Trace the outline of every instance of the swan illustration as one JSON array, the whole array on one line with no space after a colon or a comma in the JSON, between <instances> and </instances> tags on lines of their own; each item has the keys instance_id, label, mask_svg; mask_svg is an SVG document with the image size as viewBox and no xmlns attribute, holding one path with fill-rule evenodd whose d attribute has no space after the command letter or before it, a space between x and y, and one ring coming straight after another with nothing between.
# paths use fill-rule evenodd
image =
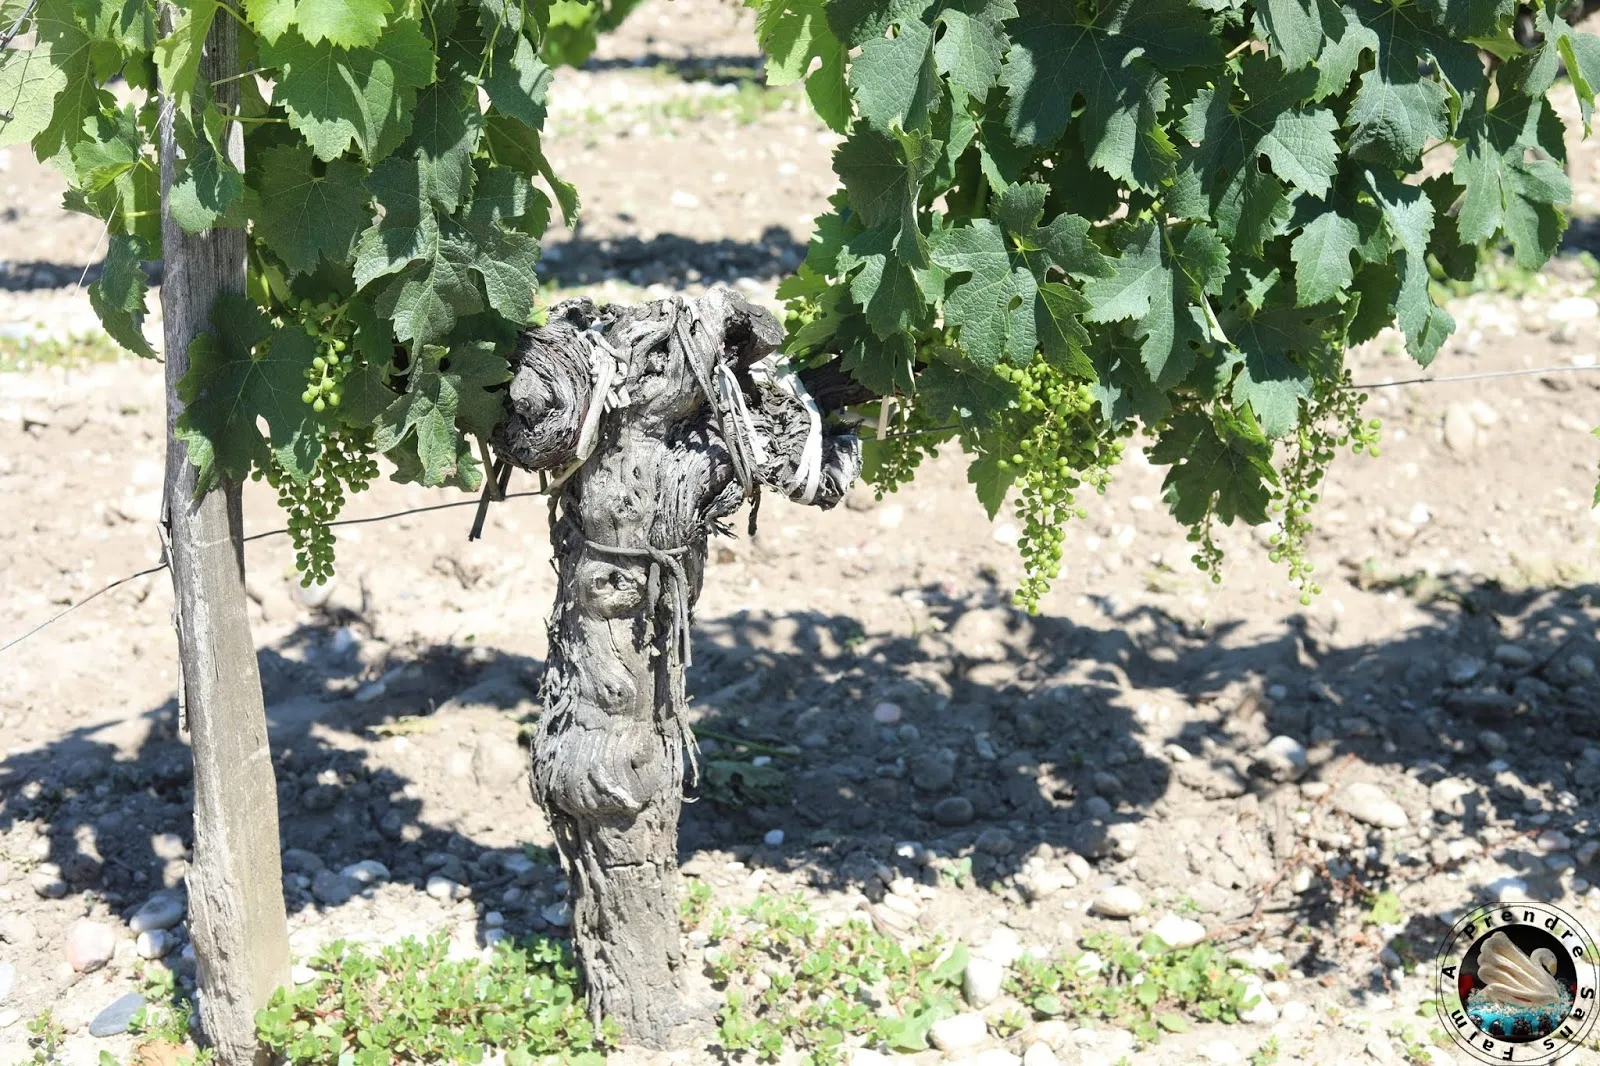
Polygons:
<instances>
[{"instance_id":1,"label":"swan illustration","mask_svg":"<svg viewBox=\"0 0 1600 1066\"><path fill-rule=\"evenodd\" d=\"M1503 1004L1531 1007L1542 1007L1557 1003L1563 991L1556 979L1557 956L1548 948L1537 948L1528 956L1503 932L1497 931L1484 942L1479 952L1478 971L1485 997Z\"/></svg>"}]
</instances>

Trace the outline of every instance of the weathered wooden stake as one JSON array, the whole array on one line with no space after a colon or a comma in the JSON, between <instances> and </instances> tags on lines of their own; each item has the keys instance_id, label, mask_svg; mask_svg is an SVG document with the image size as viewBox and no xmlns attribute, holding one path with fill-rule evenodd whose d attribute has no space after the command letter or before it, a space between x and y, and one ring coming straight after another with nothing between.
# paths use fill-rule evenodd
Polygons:
<instances>
[{"instance_id":1,"label":"weathered wooden stake","mask_svg":"<svg viewBox=\"0 0 1600 1066\"><path fill-rule=\"evenodd\" d=\"M172 219L167 206L179 159L170 100L164 100L160 124L164 342L168 432L164 516L175 594L182 692L194 757L194 850L188 880L189 926L196 952L202 1031L223 1066L265 1066L269 1057L256 1038L254 1017L276 987L290 981L286 915L282 891L277 800L257 659L246 611L240 484L227 480L197 501L195 468L173 430L183 408L176 386L189 367L188 348L196 335L211 329L211 310L218 293L245 291L246 237L241 229L218 229L191 236ZM219 15L210 29L199 71L199 81L214 83L213 98L225 114L238 106L238 82L224 80L239 72L235 20ZM232 122L226 151L235 166L244 170L242 127ZM164 30L170 33L172 10L163 13Z\"/></svg>"}]
</instances>

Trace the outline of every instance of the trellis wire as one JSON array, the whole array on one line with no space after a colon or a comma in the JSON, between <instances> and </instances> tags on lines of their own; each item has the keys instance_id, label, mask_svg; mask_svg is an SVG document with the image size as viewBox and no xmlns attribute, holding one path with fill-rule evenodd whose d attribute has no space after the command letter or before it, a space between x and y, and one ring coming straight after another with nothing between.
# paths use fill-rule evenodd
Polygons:
<instances>
[{"instance_id":1,"label":"trellis wire","mask_svg":"<svg viewBox=\"0 0 1600 1066\"><path fill-rule=\"evenodd\" d=\"M1362 391L1419 384L1436 384L1487 380L1511 377L1600 370L1600 365L1565 365L1436 377L1423 377L1393 381L1344 386L1348 391ZM106 585L71 605L0 647L3 653L100 596L132 580L165 570L169 564L163 563L129 574ZM410 509L371 517L338 520L328 523L331 527L371 524L414 515L455 508L480 505L480 500L465 500ZM955 425L890 434L880 439L894 439L955 432L963 427ZM285 527L243 537L242 544L286 534L289 530ZM505 493L497 497L505 500L548 495L544 489L514 493Z\"/></svg>"}]
</instances>

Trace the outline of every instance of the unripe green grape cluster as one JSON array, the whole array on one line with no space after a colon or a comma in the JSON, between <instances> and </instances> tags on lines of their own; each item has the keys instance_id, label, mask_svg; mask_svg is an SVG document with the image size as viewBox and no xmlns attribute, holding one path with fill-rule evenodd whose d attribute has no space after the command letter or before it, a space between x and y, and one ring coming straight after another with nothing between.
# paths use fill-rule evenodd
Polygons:
<instances>
[{"instance_id":1,"label":"unripe green grape cluster","mask_svg":"<svg viewBox=\"0 0 1600 1066\"><path fill-rule=\"evenodd\" d=\"M1347 370L1338 379L1322 382L1307 404L1307 412L1292 442L1289 460L1280 473L1280 486L1271 508L1279 515L1280 530L1270 538L1270 559L1275 563L1287 563L1291 583L1299 588L1301 605L1309 605L1323 587L1313 579L1314 564L1307 555L1306 544L1312 529L1310 513L1320 499L1320 487L1339 448L1348 447L1356 454L1379 455L1380 420L1363 420L1361 410L1368 397L1352 388Z\"/></svg>"},{"instance_id":2,"label":"unripe green grape cluster","mask_svg":"<svg viewBox=\"0 0 1600 1066\"><path fill-rule=\"evenodd\" d=\"M876 499L880 501L914 479L917 470L925 458L935 455L940 442L948 437L945 433L931 432L929 428L901 428L871 442L872 456L870 480L874 488Z\"/></svg>"},{"instance_id":3,"label":"unripe green grape cluster","mask_svg":"<svg viewBox=\"0 0 1600 1066\"><path fill-rule=\"evenodd\" d=\"M996 366L996 373L1019 390L1015 406L1002 417L1001 438L1014 441L1012 454L999 458L1001 470L1014 474L1018 488L1017 513L1025 528L1017 543L1024 563L1024 577L1014 596L1015 604L1037 614L1040 601L1061 570L1066 520L1086 517L1086 511L1077 504L1077 491L1086 485L1103 494L1124 451L1123 434L1112 432L1100 417L1098 405L1086 383L1067 377L1046 361L1039 360L1026 367Z\"/></svg>"},{"instance_id":4,"label":"unripe green grape cluster","mask_svg":"<svg viewBox=\"0 0 1600 1066\"><path fill-rule=\"evenodd\" d=\"M371 433L338 427L328 431L312 477L302 483L289 476L274 460L252 473L255 480L265 479L277 492L280 506L288 515L287 525L295 552L295 562L303 587L324 583L334 574L335 536L331 525L338 517L346 500L346 489L352 494L364 491L379 472L372 450Z\"/></svg>"},{"instance_id":5,"label":"unripe green grape cluster","mask_svg":"<svg viewBox=\"0 0 1600 1066\"><path fill-rule=\"evenodd\" d=\"M351 366L352 356L347 353L344 319L346 307L325 301L318 304L306 299L299 307L304 331L317 341L317 353L306 372L307 386L300 398L318 413L339 406L342 400L341 385Z\"/></svg>"}]
</instances>

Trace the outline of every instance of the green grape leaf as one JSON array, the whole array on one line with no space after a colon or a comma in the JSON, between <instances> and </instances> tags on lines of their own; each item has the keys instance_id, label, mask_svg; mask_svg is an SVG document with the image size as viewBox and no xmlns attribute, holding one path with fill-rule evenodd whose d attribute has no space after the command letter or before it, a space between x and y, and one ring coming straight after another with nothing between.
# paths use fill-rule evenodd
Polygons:
<instances>
[{"instance_id":1,"label":"green grape leaf","mask_svg":"<svg viewBox=\"0 0 1600 1066\"><path fill-rule=\"evenodd\" d=\"M1566 5L1547 0L1535 2L1535 27L1544 40L1527 76L1525 90L1530 96L1544 96L1564 66L1578 99L1585 134L1591 133L1596 88L1600 85L1600 39L1593 34L1577 32L1561 14Z\"/></svg>"},{"instance_id":2,"label":"green grape leaf","mask_svg":"<svg viewBox=\"0 0 1600 1066\"><path fill-rule=\"evenodd\" d=\"M341 48L367 47L376 43L383 32L391 6L390 0L300 0L295 10L294 22L304 39L314 45L324 40Z\"/></svg>"},{"instance_id":3,"label":"green grape leaf","mask_svg":"<svg viewBox=\"0 0 1600 1066\"><path fill-rule=\"evenodd\" d=\"M1009 89L1008 127L1021 144L1052 146L1072 121L1083 123L1082 142L1089 147L1089 162L1114 177L1153 191L1172 168L1176 153L1158 118L1168 101L1168 84L1161 71L1202 64L1216 56L1216 44L1205 16L1182 0L1127 0L1107 5L1094 25L1076 22L1072 6L1045 0L1026 0L1011 31L1014 43L999 81ZM1085 105L1082 114L1073 118L1075 102L1081 97Z\"/></svg>"},{"instance_id":4,"label":"green grape leaf","mask_svg":"<svg viewBox=\"0 0 1600 1066\"><path fill-rule=\"evenodd\" d=\"M1360 232L1355 222L1333 211L1326 211L1307 224L1292 242L1291 258L1295 264L1297 304L1304 307L1331 299L1347 290L1354 276L1351 256L1360 240Z\"/></svg>"},{"instance_id":5,"label":"green grape leaf","mask_svg":"<svg viewBox=\"0 0 1600 1066\"><path fill-rule=\"evenodd\" d=\"M286 108L290 126L300 132L321 160L333 161L354 145L371 165L395 150L409 132L418 89L434 81L436 60L429 41L414 18L394 19L373 47L341 49L326 40L313 45L292 28L275 43L262 46L262 63L279 68L273 102Z\"/></svg>"},{"instance_id":6,"label":"green grape leaf","mask_svg":"<svg viewBox=\"0 0 1600 1066\"><path fill-rule=\"evenodd\" d=\"M212 315L212 330L196 337L189 350L190 368L177 385L185 408L177 423L176 436L188 445L190 460L198 469L197 494L204 494L216 485L221 475L241 481L269 452L294 479L303 482L312 475L321 447L317 416L302 398L315 349L313 340L296 327L274 328L260 307L244 296L227 293L219 296ZM264 440L256 425L259 418L267 423L269 437Z\"/></svg>"},{"instance_id":7,"label":"green grape leaf","mask_svg":"<svg viewBox=\"0 0 1600 1066\"><path fill-rule=\"evenodd\" d=\"M907 18L897 22L897 36L877 38L866 43L850 70L849 83L863 119L875 128L887 132L898 129L915 130L923 126L938 95L939 83L933 55L933 33L930 27L914 18Z\"/></svg>"},{"instance_id":8,"label":"green grape leaf","mask_svg":"<svg viewBox=\"0 0 1600 1066\"><path fill-rule=\"evenodd\" d=\"M805 78L808 97L817 113L829 127L843 133L851 122L851 102L845 74L846 50L827 23L824 0L746 0L748 5L758 7L756 27L758 42L767 55L766 72L768 85L788 85Z\"/></svg>"},{"instance_id":9,"label":"green grape leaf","mask_svg":"<svg viewBox=\"0 0 1600 1066\"><path fill-rule=\"evenodd\" d=\"M395 335L402 341L418 346L432 344L448 335L460 317L483 310L483 299L471 275L477 260L476 248L459 236L441 231L433 249L427 257L406 267L378 296L375 305L380 315L393 320Z\"/></svg>"},{"instance_id":10,"label":"green grape leaf","mask_svg":"<svg viewBox=\"0 0 1600 1066\"><path fill-rule=\"evenodd\" d=\"M156 354L143 334L142 325L148 310L146 302L147 282L141 263L148 255L149 249L140 238L123 235L111 236L99 278L87 287L90 302L108 335L125 348L145 358L155 358Z\"/></svg>"},{"instance_id":11,"label":"green grape leaf","mask_svg":"<svg viewBox=\"0 0 1600 1066\"><path fill-rule=\"evenodd\" d=\"M1131 319L1138 323L1142 361L1156 387L1165 389L1186 377L1196 361L1195 345L1206 339L1203 319L1190 300L1191 281L1165 243L1163 229L1149 223L1139 228L1114 264L1110 276L1092 279L1085 285L1084 294L1090 306L1083 318L1099 324ZM1203 276L1209 282L1216 271L1214 263L1204 269Z\"/></svg>"},{"instance_id":12,"label":"green grape leaf","mask_svg":"<svg viewBox=\"0 0 1600 1066\"><path fill-rule=\"evenodd\" d=\"M1203 521L1211 510L1226 525L1238 517L1253 525L1267 521L1272 487L1277 479L1271 465L1272 447L1247 414L1235 417L1219 410L1214 420L1197 411L1185 411L1173 417L1148 455L1153 463L1171 467L1163 484L1164 497L1177 520L1190 527Z\"/></svg>"},{"instance_id":13,"label":"green grape leaf","mask_svg":"<svg viewBox=\"0 0 1600 1066\"><path fill-rule=\"evenodd\" d=\"M1319 321L1323 308L1299 309L1276 307L1242 319L1225 321L1224 326L1236 349L1228 353L1227 364L1239 366L1230 392L1235 405L1248 404L1266 437L1276 438L1289 434L1299 423L1301 401L1312 396L1314 381L1304 363L1323 347Z\"/></svg>"},{"instance_id":14,"label":"green grape leaf","mask_svg":"<svg viewBox=\"0 0 1600 1066\"><path fill-rule=\"evenodd\" d=\"M213 105L207 105L202 114L202 127L195 131L193 150L182 162L180 174L170 190L168 201L172 217L189 233L198 233L218 224L241 203L244 191L243 176L226 156L223 147L228 134L222 117Z\"/></svg>"},{"instance_id":15,"label":"green grape leaf","mask_svg":"<svg viewBox=\"0 0 1600 1066\"><path fill-rule=\"evenodd\" d=\"M323 258L338 263L346 258L357 235L372 221L368 192L361 180L361 167L343 159L329 163L320 177L315 172L310 149L298 143L270 148L261 153L257 168L262 204L258 237L280 258L293 274L312 271Z\"/></svg>"},{"instance_id":16,"label":"green grape leaf","mask_svg":"<svg viewBox=\"0 0 1600 1066\"><path fill-rule=\"evenodd\" d=\"M259 36L270 44L274 44L295 21L296 0L243 0L246 20Z\"/></svg>"},{"instance_id":17,"label":"green grape leaf","mask_svg":"<svg viewBox=\"0 0 1600 1066\"><path fill-rule=\"evenodd\" d=\"M827 22L835 36L848 48L860 47L872 40L882 38L890 25L900 19L919 16L928 5L929 0L829 0L825 8Z\"/></svg>"},{"instance_id":18,"label":"green grape leaf","mask_svg":"<svg viewBox=\"0 0 1600 1066\"><path fill-rule=\"evenodd\" d=\"M427 179L427 191L447 212L452 213L469 197L473 176L472 157L483 131L482 117L475 103L466 100L459 86L437 83L418 94L410 138L398 150L397 154L416 158Z\"/></svg>"},{"instance_id":19,"label":"green grape leaf","mask_svg":"<svg viewBox=\"0 0 1600 1066\"><path fill-rule=\"evenodd\" d=\"M1351 131L1347 149L1354 158L1410 169L1428 143L1450 136L1452 95L1469 104L1474 85L1483 81L1481 64L1476 47L1442 33L1419 5L1361 4L1357 14L1371 35L1357 38L1370 45L1377 55L1374 67L1361 76L1358 92L1345 123Z\"/></svg>"},{"instance_id":20,"label":"green grape leaf","mask_svg":"<svg viewBox=\"0 0 1600 1066\"><path fill-rule=\"evenodd\" d=\"M988 442L988 448L980 453L968 466L968 479L991 521L997 517L1003 505L1007 493L1014 482L1017 472L1014 468L1001 469L1000 460L1008 453L1012 442L1008 441Z\"/></svg>"},{"instance_id":21,"label":"green grape leaf","mask_svg":"<svg viewBox=\"0 0 1600 1066\"><path fill-rule=\"evenodd\" d=\"M528 325L532 319L532 300L537 284L536 265L540 255L540 243L531 236L496 225L468 227L467 231L477 250L471 266L482 278L489 305L506 319L518 325Z\"/></svg>"},{"instance_id":22,"label":"green grape leaf","mask_svg":"<svg viewBox=\"0 0 1600 1066\"><path fill-rule=\"evenodd\" d=\"M1299 103L1313 93L1318 74L1310 68L1288 75L1274 59L1254 54L1243 57L1239 79L1198 93L1187 111L1181 131L1194 146L1185 150L1179 181L1199 189L1206 199L1206 210L1184 212L1190 217L1213 217L1223 237L1257 253L1286 218L1287 202L1282 182L1318 198L1325 194L1338 170L1337 119L1331 111L1318 107L1302 108ZM1272 165L1270 174L1259 165L1262 158Z\"/></svg>"},{"instance_id":23,"label":"green grape leaf","mask_svg":"<svg viewBox=\"0 0 1600 1066\"><path fill-rule=\"evenodd\" d=\"M940 358L932 361L921 370L917 380L919 404L930 419L943 425L954 419L981 427L992 425L997 415L1005 410L1015 401L1017 393L1014 385L994 373L966 360Z\"/></svg>"},{"instance_id":24,"label":"green grape leaf","mask_svg":"<svg viewBox=\"0 0 1600 1066\"><path fill-rule=\"evenodd\" d=\"M986 369L1005 359L1023 366L1031 360L1038 341L1036 311L1038 283L1030 269L1013 263L1002 228L988 219L978 219L968 226L951 228L936 236L932 253L934 263L958 278L944 301L946 324L958 326L964 354Z\"/></svg>"},{"instance_id":25,"label":"green grape leaf","mask_svg":"<svg viewBox=\"0 0 1600 1066\"><path fill-rule=\"evenodd\" d=\"M156 63L163 93L184 106L193 90L205 41L220 4L219 0L183 0L177 6L179 11L171 30L158 41L156 47Z\"/></svg>"},{"instance_id":26,"label":"green grape leaf","mask_svg":"<svg viewBox=\"0 0 1600 1066\"><path fill-rule=\"evenodd\" d=\"M41 41L30 50L8 49L0 53L0 148L29 141L50 126L55 107L55 100L68 85L69 73L55 62L50 43Z\"/></svg>"},{"instance_id":27,"label":"green grape leaf","mask_svg":"<svg viewBox=\"0 0 1600 1066\"><path fill-rule=\"evenodd\" d=\"M1487 110L1480 98L1463 123L1464 141L1453 172L1465 189L1457 221L1461 241L1481 245L1503 232L1513 246L1518 264L1535 269L1555 253L1566 221L1558 206L1572 202L1572 185L1560 166L1542 155L1539 128L1545 105L1544 99L1513 94L1502 98L1493 110Z\"/></svg>"},{"instance_id":28,"label":"green grape leaf","mask_svg":"<svg viewBox=\"0 0 1600 1066\"><path fill-rule=\"evenodd\" d=\"M365 182L382 210L382 216L360 235L355 250L354 278L357 289L364 289L372 280L399 270L411 262L428 255L437 244L439 229L423 165L413 159L391 156L376 167Z\"/></svg>"},{"instance_id":29,"label":"green grape leaf","mask_svg":"<svg viewBox=\"0 0 1600 1066\"><path fill-rule=\"evenodd\" d=\"M459 461L465 443L456 423L463 399L463 390L479 386L465 382L453 369L447 370L442 366L449 352L444 347L429 344L420 348L408 377L407 388L378 418L372 444L378 452L393 453L405 443L413 447L420 466L414 477L425 486L434 487L450 483L459 476Z\"/></svg>"},{"instance_id":30,"label":"green grape leaf","mask_svg":"<svg viewBox=\"0 0 1600 1066\"><path fill-rule=\"evenodd\" d=\"M1086 354L1090 337L1079 319L1090 306L1081 293L1059 282L1048 282L1039 285L1036 307L1036 330L1040 348L1046 360L1069 376L1094 381L1098 377L1093 363Z\"/></svg>"},{"instance_id":31,"label":"green grape leaf","mask_svg":"<svg viewBox=\"0 0 1600 1066\"><path fill-rule=\"evenodd\" d=\"M478 341L452 347L443 378L457 395L456 424L465 430L487 440L505 416L505 392L492 390L510 380L512 374L501 347L494 342Z\"/></svg>"},{"instance_id":32,"label":"green grape leaf","mask_svg":"<svg viewBox=\"0 0 1600 1066\"><path fill-rule=\"evenodd\" d=\"M526 124L506 116L491 114L485 118L485 140L494 159L502 165L509 166L530 176L537 174L543 177L553 192L561 208L564 220L569 227L577 225L580 203L576 188L558 177L543 152L539 132Z\"/></svg>"},{"instance_id":33,"label":"green grape leaf","mask_svg":"<svg viewBox=\"0 0 1600 1066\"><path fill-rule=\"evenodd\" d=\"M900 391L909 393L915 390L914 366L916 350L909 334L900 333L884 338L873 337L863 320L855 319L846 322L838 333L845 339L840 365L865 387L881 395L891 395Z\"/></svg>"},{"instance_id":34,"label":"green grape leaf","mask_svg":"<svg viewBox=\"0 0 1600 1066\"><path fill-rule=\"evenodd\" d=\"M535 128L542 127L547 113L547 92L552 79L552 71L537 55L526 37L518 35L513 45L497 47L484 86L491 102L497 110Z\"/></svg>"},{"instance_id":35,"label":"green grape leaf","mask_svg":"<svg viewBox=\"0 0 1600 1066\"><path fill-rule=\"evenodd\" d=\"M1258 0L1254 10L1255 28L1257 35L1267 40L1286 69L1292 72L1301 69L1316 60L1327 37L1335 36L1328 30L1342 27L1343 14L1331 0Z\"/></svg>"},{"instance_id":36,"label":"green grape leaf","mask_svg":"<svg viewBox=\"0 0 1600 1066\"><path fill-rule=\"evenodd\" d=\"M997 27L956 9L946 9L939 12L938 19L943 26L943 34L933 48L937 72L946 77L958 101L968 98L983 101L998 80L1007 46L1007 40Z\"/></svg>"},{"instance_id":37,"label":"green grape leaf","mask_svg":"<svg viewBox=\"0 0 1600 1066\"><path fill-rule=\"evenodd\" d=\"M31 127L41 116L42 103L51 90L60 87L52 99L49 122L31 138L36 157L47 160L82 140L86 124L102 112L116 109L113 96L101 87L94 63L94 42L77 23L70 0L39 0L32 19L38 39L33 49L25 54L27 66L43 62L55 68L57 75L33 77L22 71L16 75L18 91L26 86L30 97L19 112ZM20 55L8 51L3 58L7 67L20 61Z\"/></svg>"},{"instance_id":38,"label":"green grape leaf","mask_svg":"<svg viewBox=\"0 0 1600 1066\"><path fill-rule=\"evenodd\" d=\"M97 43L113 45L119 52L131 54L150 52L156 39L155 30L154 7L144 0L88 0L78 6L77 11L90 37ZM11 20L0 12L0 19L8 26Z\"/></svg>"},{"instance_id":39,"label":"green grape leaf","mask_svg":"<svg viewBox=\"0 0 1600 1066\"><path fill-rule=\"evenodd\" d=\"M1406 336L1408 352L1420 366L1428 366L1455 326L1453 318L1431 300L1426 255L1434 221L1433 205L1423 189L1402 182L1387 172L1369 172L1366 178L1381 209L1395 248L1392 261L1399 277L1399 287L1395 297L1398 324Z\"/></svg>"}]
</instances>

